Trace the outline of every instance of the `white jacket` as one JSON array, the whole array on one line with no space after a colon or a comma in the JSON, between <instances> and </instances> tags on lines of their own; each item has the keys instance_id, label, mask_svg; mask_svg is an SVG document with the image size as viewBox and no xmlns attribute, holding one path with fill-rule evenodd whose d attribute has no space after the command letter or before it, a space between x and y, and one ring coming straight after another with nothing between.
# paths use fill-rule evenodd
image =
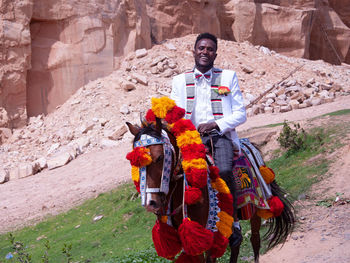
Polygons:
<instances>
[{"instance_id":1,"label":"white jacket","mask_svg":"<svg viewBox=\"0 0 350 263\"><path fill-rule=\"evenodd\" d=\"M246 112L241 91L238 84L238 80L235 72L230 70L223 70L221 78L221 86L225 86L229 88L231 92L226 96L222 95L222 102L223 118L216 120L216 122L222 133L229 133L232 140L235 145L239 148L239 143L238 136L235 130L236 127L246 121ZM171 97L176 103L179 107L186 109L187 98L186 93L186 86L185 73L183 73L174 77L172 83L172 88Z\"/></svg>"}]
</instances>

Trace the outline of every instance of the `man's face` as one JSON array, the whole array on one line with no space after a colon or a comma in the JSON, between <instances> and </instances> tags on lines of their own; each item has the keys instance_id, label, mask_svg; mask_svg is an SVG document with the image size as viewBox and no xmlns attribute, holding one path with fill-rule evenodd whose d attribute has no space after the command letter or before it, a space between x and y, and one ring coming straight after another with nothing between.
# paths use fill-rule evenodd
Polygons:
<instances>
[{"instance_id":1,"label":"man's face","mask_svg":"<svg viewBox=\"0 0 350 263\"><path fill-rule=\"evenodd\" d=\"M196 66L198 68L207 68L208 70L212 67L217 55L216 52L216 46L214 42L210 39L202 39L197 42L197 43L195 48L193 52L194 57Z\"/></svg>"}]
</instances>

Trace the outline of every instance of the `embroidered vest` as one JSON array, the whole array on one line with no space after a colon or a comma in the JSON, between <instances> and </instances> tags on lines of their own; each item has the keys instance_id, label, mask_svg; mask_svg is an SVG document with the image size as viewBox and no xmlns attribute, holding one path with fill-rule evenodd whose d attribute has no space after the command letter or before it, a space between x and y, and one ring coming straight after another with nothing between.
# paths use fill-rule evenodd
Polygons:
<instances>
[{"instance_id":1,"label":"embroidered vest","mask_svg":"<svg viewBox=\"0 0 350 263\"><path fill-rule=\"evenodd\" d=\"M215 120L219 119L223 117L222 102L221 97L222 96L217 93L219 87L221 83L222 70L214 68L213 68L212 72L211 85L211 100L212 112ZM185 71L186 89L186 94L187 98L186 105L186 113L185 117L186 119L190 119L192 114L195 98L195 87L194 74L194 70L186 72Z\"/></svg>"}]
</instances>

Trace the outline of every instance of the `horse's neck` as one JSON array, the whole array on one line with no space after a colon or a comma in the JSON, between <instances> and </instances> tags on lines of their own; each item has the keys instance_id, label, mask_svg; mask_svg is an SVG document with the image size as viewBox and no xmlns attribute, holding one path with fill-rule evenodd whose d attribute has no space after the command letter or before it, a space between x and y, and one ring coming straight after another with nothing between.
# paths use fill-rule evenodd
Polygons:
<instances>
[{"instance_id":1,"label":"horse's neck","mask_svg":"<svg viewBox=\"0 0 350 263\"><path fill-rule=\"evenodd\" d=\"M172 182L169 193L169 199L170 213L172 214L178 207L182 206L175 214L171 215L171 219L172 223L175 228L178 228L181 223L182 223L183 216L183 197L184 199L183 192L183 187L184 181L183 177L177 180Z\"/></svg>"}]
</instances>

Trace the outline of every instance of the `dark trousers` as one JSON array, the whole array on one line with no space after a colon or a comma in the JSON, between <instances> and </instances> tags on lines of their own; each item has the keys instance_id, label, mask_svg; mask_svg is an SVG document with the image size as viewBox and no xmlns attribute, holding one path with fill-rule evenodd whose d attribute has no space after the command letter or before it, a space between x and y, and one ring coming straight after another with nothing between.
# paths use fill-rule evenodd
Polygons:
<instances>
[{"instance_id":1,"label":"dark trousers","mask_svg":"<svg viewBox=\"0 0 350 263\"><path fill-rule=\"evenodd\" d=\"M236 191L235 182L233 176L234 154L233 149L233 145L231 140L228 136L224 135L220 135L217 131L212 131L209 135L205 135L201 136L203 144L208 148L210 152L213 150L214 152L210 154L212 154L214 158L215 165L219 168L220 172L220 176L226 183L233 197L234 213L237 214Z\"/></svg>"}]
</instances>

